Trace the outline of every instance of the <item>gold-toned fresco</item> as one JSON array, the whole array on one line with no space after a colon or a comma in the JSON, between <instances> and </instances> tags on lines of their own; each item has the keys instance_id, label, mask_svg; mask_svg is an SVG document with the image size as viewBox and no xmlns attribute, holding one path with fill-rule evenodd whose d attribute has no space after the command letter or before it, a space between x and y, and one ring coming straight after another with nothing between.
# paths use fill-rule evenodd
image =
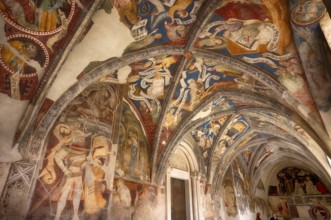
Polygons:
<instances>
[{"instance_id":1,"label":"gold-toned fresco","mask_svg":"<svg viewBox=\"0 0 331 220\"><path fill-rule=\"evenodd\" d=\"M119 130L119 143L118 154L116 162L115 175L118 176L141 181L150 181L150 149L146 138L146 134L143 129L141 121L139 121L135 112L131 109L130 105L124 102L122 108L122 112Z\"/></svg>"},{"instance_id":2,"label":"gold-toned fresco","mask_svg":"<svg viewBox=\"0 0 331 220\"><path fill-rule=\"evenodd\" d=\"M7 92L11 94L12 98L19 99L26 99L27 97L31 97L34 90L30 88L34 88L38 85L38 81L41 77L43 73L49 62L49 54L45 46L37 38L24 34L17 34L9 37L7 41L3 42L0 48L1 52L0 62L1 66L1 71L8 74L8 76L3 75L2 80L4 82L2 85L6 84L11 85Z\"/></svg>"},{"instance_id":3,"label":"gold-toned fresco","mask_svg":"<svg viewBox=\"0 0 331 220\"><path fill-rule=\"evenodd\" d=\"M98 84L87 88L83 93L73 100L70 104L63 112L53 127L46 143L46 153L38 179L33 198L33 202L29 214L32 217L43 216L47 218L51 216L57 219L72 217L72 219L78 219L90 216L101 216L106 212L108 200L112 184L110 164L115 160L115 156L111 154L113 139L113 121L116 116L117 102L117 95L113 87L107 84L102 85Z\"/></svg>"}]
</instances>

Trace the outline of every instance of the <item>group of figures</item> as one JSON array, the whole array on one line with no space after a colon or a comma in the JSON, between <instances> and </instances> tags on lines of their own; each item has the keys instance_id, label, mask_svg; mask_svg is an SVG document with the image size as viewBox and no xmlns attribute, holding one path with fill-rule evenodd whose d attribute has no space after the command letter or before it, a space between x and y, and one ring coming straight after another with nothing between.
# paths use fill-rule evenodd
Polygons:
<instances>
[{"instance_id":1,"label":"group of figures","mask_svg":"<svg viewBox=\"0 0 331 220\"><path fill-rule=\"evenodd\" d=\"M292 196L313 195L328 194L328 191L324 185L316 175L310 172L296 168L285 168L284 170L280 171L277 175L278 182L278 186L269 186L269 195L287 195Z\"/></svg>"},{"instance_id":2,"label":"group of figures","mask_svg":"<svg viewBox=\"0 0 331 220\"><path fill-rule=\"evenodd\" d=\"M29 216L55 216L55 219L67 218L72 215L72 219L78 219L83 216L102 215L106 214L108 200L112 187L112 180L115 172L110 167L114 165L116 159L113 147L113 132L112 123L116 113L117 103L116 93L111 85L104 84L102 85L92 85L82 92L79 96L75 98L63 112L55 124L48 138L47 148L41 171L38 178L32 204L29 212Z\"/></svg>"},{"instance_id":3,"label":"group of figures","mask_svg":"<svg viewBox=\"0 0 331 220\"><path fill-rule=\"evenodd\" d=\"M0 2L0 47L1 52L0 61L0 69L2 73L0 79L0 92L7 94L13 98L23 100L31 99L40 79L48 66L53 60L53 54L58 48L57 44L67 35L69 25L75 15L76 16L81 12L76 9L77 4L82 9L86 7L78 0L67 1L61 0L56 0L34 1L28 0L18 1L4 0Z\"/></svg>"},{"instance_id":4,"label":"group of figures","mask_svg":"<svg viewBox=\"0 0 331 220\"><path fill-rule=\"evenodd\" d=\"M76 124L58 123L53 130L53 138L57 140L57 144L48 150L47 162L44 166L39 176L40 181L37 187L37 194L42 193L30 210L31 216L38 210L38 214L52 210L56 210L56 213L49 213L55 215L55 219L60 219L61 216L72 215L74 219L78 219L82 214L80 208L82 199L84 202L84 211L86 215L92 215L98 213L106 207L107 201L111 185L110 170L110 160L111 142L105 134L100 132L92 134L85 131L81 125ZM73 213L68 213L68 201L72 201ZM47 200L50 205L49 210L44 206Z\"/></svg>"}]
</instances>

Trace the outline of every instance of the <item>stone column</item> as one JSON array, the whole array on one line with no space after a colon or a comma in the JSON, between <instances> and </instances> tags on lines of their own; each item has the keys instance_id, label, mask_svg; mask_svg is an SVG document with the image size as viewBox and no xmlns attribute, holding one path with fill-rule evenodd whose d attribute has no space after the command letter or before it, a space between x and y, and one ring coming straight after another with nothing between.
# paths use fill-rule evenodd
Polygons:
<instances>
[{"instance_id":1,"label":"stone column","mask_svg":"<svg viewBox=\"0 0 331 220\"><path fill-rule=\"evenodd\" d=\"M201 175L199 172L195 171L191 173L192 192L193 198L193 219L196 220L202 220L202 214L200 199L200 179Z\"/></svg>"}]
</instances>

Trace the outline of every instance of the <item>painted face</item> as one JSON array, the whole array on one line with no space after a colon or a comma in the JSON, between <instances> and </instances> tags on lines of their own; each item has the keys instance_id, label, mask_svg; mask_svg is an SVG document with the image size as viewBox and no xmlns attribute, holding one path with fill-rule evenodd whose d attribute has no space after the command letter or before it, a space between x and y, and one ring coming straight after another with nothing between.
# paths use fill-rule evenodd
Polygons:
<instances>
[{"instance_id":1,"label":"painted face","mask_svg":"<svg viewBox=\"0 0 331 220\"><path fill-rule=\"evenodd\" d=\"M30 58L35 57L37 53L37 49L36 46L30 43L25 43L24 46L24 51Z\"/></svg>"}]
</instances>

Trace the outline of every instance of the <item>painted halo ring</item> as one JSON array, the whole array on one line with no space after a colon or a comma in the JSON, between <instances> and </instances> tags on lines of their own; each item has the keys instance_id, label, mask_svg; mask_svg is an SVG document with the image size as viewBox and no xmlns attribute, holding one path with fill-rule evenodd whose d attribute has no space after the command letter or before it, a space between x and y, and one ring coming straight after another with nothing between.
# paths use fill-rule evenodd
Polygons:
<instances>
[{"instance_id":1,"label":"painted halo ring","mask_svg":"<svg viewBox=\"0 0 331 220\"><path fill-rule=\"evenodd\" d=\"M40 48L38 48L38 52L41 53L42 57L41 62L42 60L42 64L39 63L42 68L45 68L49 63L49 54L44 44L36 38L29 35L23 34L17 34L7 37L7 40L8 44L11 40L22 39L27 40L29 44L30 42ZM3 47L6 45L0 45L0 63L9 73L14 74L16 73L16 71L9 67L3 58ZM36 71L32 71L30 72L25 73L21 73L18 75L22 76L29 77L37 75L37 73ZM26 65L30 66L27 64L26 64Z\"/></svg>"},{"instance_id":2,"label":"painted halo ring","mask_svg":"<svg viewBox=\"0 0 331 220\"><path fill-rule=\"evenodd\" d=\"M60 32L61 28L62 30L62 25L50 31L44 31L46 32L33 30L23 26L14 21L13 20L13 19L8 16L1 10L0 9L0 13L5 21L12 26L21 31L26 33L35 35L44 36L51 35ZM67 18L69 24L72 19L75 11L76 6L75 5L75 1L71 1L70 10L68 17Z\"/></svg>"}]
</instances>

